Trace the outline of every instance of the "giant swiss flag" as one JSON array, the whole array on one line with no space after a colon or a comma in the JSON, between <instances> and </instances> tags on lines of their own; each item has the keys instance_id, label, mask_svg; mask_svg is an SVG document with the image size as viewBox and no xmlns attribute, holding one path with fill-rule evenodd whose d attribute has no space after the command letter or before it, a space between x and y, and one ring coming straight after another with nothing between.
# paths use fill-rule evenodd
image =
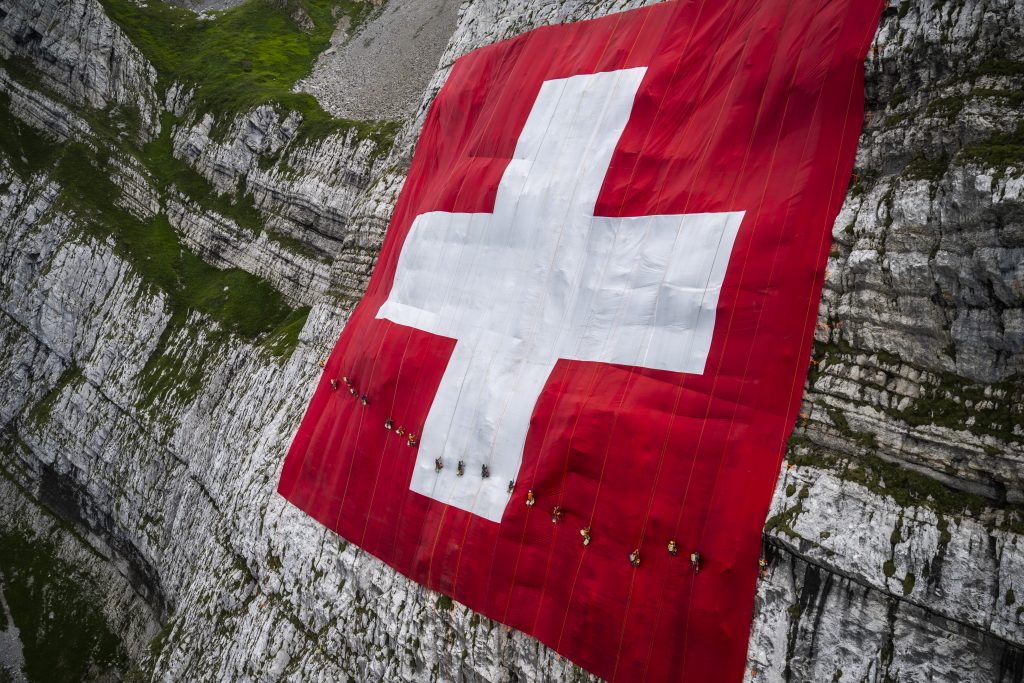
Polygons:
<instances>
[{"instance_id":1,"label":"giant swiss flag","mask_svg":"<svg viewBox=\"0 0 1024 683\"><path fill-rule=\"evenodd\" d=\"M432 105L370 285L333 351L284 465L278 491L308 514L410 577L498 621L524 631L603 678L620 681L739 681L745 661L762 526L803 385L833 221L845 194L863 115L862 64L881 9L880 0L696 0L666 3L586 22L543 28L461 57Z\"/></svg>"}]
</instances>

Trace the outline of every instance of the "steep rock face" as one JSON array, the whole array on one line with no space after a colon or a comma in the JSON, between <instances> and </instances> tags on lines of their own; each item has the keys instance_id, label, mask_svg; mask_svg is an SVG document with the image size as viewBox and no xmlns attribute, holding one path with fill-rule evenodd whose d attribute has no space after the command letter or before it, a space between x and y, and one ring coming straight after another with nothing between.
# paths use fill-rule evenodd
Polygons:
<instances>
[{"instance_id":1,"label":"steep rock face","mask_svg":"<svg viewBox=\"0 0 1024 683\"><path fill-rule=\"evenodd\" d=\"M1024 673L1024 622L1018 600L1024 559L1021 514L1024 445L1021 318L1024 253L1020 98L1024 81L1021 2L969 3L904 3L887 10L866 66L868 109L851 190L837 222L804 402L766 528L771 566L760 588L750 652L753 667L772 680L1019 680Z\"/></svg>"},{"instance_id":2,"label":"steep rock face","mask_svg":"<svg viewBox=\"0 0 1024 683\"><path fill-rule=\"evenodd\" d=\"M223 141L212 138L213 119L207 114L192 124L178 127L172 133L175 155L200 172L218 191L231 192L238 188L250 197L264 219L257 226L245 227L228 218L177 202L169 210L171 221L196 251L215 264L239 267L271 281L292 300L310 305L343 285L336 285L330 262L336 258L352 258L352 252L365 253L364 262L369 263L379 247L387 216L375 223L375 238L361 237L350 225L361 212L370 183L384 175L386 160L374 139L363 137L355 127L313 142L296 138L300 117L294 113L283 115L270 106L263 106L235 120ZM356 297L361 289L358 285L346 293ZM268 167L267 159L277 160ZM369 274L364 264L362 274Z\"/></svg>"},{"instance_id":3,"label":"steep rock face","mask_svg":"<svg viewBox=\"0 0 1024 683\"><path fill-rule=\"evenodd\" d=\"M157 128L158 106L144 116L144 138L167 136L175 156L216 189L249 198L252 208L200 201L179 183L161 183L136 157L114 153L109 166L121 191L117 203L138 218L164 215L183 245L210 263L259 275L294 303L312 307L293 349L276 353L273 335L249 339L208 313L175 310L172 295L152 283L146 258L128 258L114 238L84 227L84 218L45 169L25 170L17 159L0 159L0 421L0 500L18 500L0 526L30 536L51 525L66 558L99 557L81 564L100 586L102 610L138 664L157 679L425 680L585 680L589 677L537 644L406 580L285 504L274 490L281 463L325 356L367 281L427 107L459 54L543 24L593 17L649 2L482 0L466 3L416 116L406 122L390 155L356 127L314 141L300 138L297 115L268 105L239 116L219 133L212 118L192 109L187 87L153 96L151 69L94 2L82 1L78 15L64 15L68 4L42 2L0 15L4 49L51 75L37 88L8 60L1 83L14 116L59 139L105 144L87 108L78 117L69 106L158 101L184 120L169 131ZM839 220L802 413L766 526L766 572L758 586L748 680L1020 681L1024 675L1022 495L1022 229L1020 144L1024 3L919 1L888 9L867 64L868 114L855 178ZM103 49L124 65L67 85L94 34L81 26L108 26ZM52 18L61 49L44 52L14 38L33 16ZM71 521L82 537L63 532L38 505Z\"/></svg>"},{"instance_id":4,"label":"steep rock face","mask_svg":"<svg viewBox=\"0 0 1024 683\"><path fill-rule=\"evenodd\" d=\"M20 66L37 78L40 86L51 90L68 101L98 109L116 105L136 110L150 132L158 131L158 103L155 90L157 74L117 25L108 18L99 4L90 0L72 0L68 2L38 2L27 0L13 0L0 9L0 52L9 66Z\"/></svg>"}]
</instances>

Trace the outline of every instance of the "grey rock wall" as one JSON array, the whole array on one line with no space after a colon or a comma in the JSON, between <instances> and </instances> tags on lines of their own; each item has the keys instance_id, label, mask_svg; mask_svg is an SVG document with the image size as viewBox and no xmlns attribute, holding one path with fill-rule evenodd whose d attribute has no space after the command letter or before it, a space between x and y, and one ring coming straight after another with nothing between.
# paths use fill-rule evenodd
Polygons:
<instances>
[{"instance_id":1,"label":"grey rock wall","mask_svg":"<svg viewBox=\"0 0 1024 683\"><path fill-rule=\"evenodd\" d=\"M219 189L247 194L262 220L254 227L199 204L178 188L160 188L131 157L112 157L123 206L139 217L164 212L185 246L218 267L237 267L264 278L294 303L312 307L294 351L282 358L257 341L223 333L218 321L193 312L183 324L174 323L167 299L111 242L83 229L45 170L26 177L12 160L0 161L0 497L20 512L0 517L0 528L37 534L47 509L71 521L81 538L53 526L68 557L101 557L81 564L105 594L101 603L143 671L159 680L589 680L588 676L533 641L414 585L285 504L275 491L279 469L325 356L369 277L427 106L459 54L539 25L592 17L648 2L480 0L464 3L436 73L421 76L424 97L389 153L351 129L315 142L298 139L296 115L265 106L236 118L220 136L182 87L156 94L154 72L92 0L5 5L0 20L1 87L15 116L58 139L104 144L79 107L135 106L151 124L143 135L156 138L159 108L174 110L184 121L171 132L174 154ZM1024 2L913 0L888 9L866 65L868 113L851 190L839 217L804 403L766 525L767 570L759 583L746 678L757 681L1024 681L1024 462L1024 352L1024 234L1020 142L1024 85ZM27 63L44 75L40 83L25 82ZM36 40L29 31L44 24L54 27ZM92 53L108 55L106 68L92 63Z\"/></svg>"},{"instance_id":2,"label":"grey rock wall","mask_svg":"<svg viewBox=\"0 0 1024 683\"><path fill-rule=\"evenodd\" d=\"M12 0L0 8L0 56L9 61L7 67L20 67L42 88L69 102L99 109L114 105L134 109L147 124L144 131L158 132L156 85L157 74L117 25L108 18L98 3L91 0L68 0L60 2L41 2L33 0Z\"/></svg>"}]
</instances>

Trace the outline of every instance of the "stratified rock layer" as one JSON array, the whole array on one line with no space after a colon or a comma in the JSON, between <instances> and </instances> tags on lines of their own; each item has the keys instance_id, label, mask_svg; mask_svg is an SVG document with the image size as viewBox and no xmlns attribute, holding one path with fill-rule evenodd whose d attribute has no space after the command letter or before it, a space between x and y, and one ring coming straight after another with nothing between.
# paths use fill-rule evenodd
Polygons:
<instances>
[{"instance_id":1,"label":"stratified rock layer","mask_svg":"<svg viewBox=\"0 0 1024 683\"><path fill-rule=\"evenodd\" d=\"M114 240L86 229L45 169L27 173L18 159L0 157L0 463L3 530L59 537L65 558L79 557L106 594L102 608L142 668L161 680L584 680L590 677L534 642L413 584L288 506L274 491L280 466L327 352L368 280L426 108L460 54L540 25L598 16L646 2L481 0L467 2L415 116L410 117L390 154L353 128L313 142L297 137L298 115L267 105L239 116L217 136L213 118L193 108L187 86L157 92L156 73L94 0L10 2L0 9L0 84L12 115L57 139L101 147L111 140L94 126L96 112L120 107L140 113L142 139L156 139L162 109L182 117L172 133L173 153L218 189L248 195L261 220L250 224L212 210L178 187L160 187L136 159L112 149L109 167L120 189L119 207L146 221L162 212L184 245L210 263L259 275L294 304L312 307L293 352L277 355L265 342L227 333L219 321L193 311L181 320L138 262L125 259ZM766 526L764 571L755 608L747 679L809 681L1019 681L1024 679L1024 426L1024 229L1021 101L1024 90L1024 2L913 0L887 9L866 66L868 111L851 189L838 220L804 404ZM74 535L49 514L71 521ZM339 71L339 83L362 75Z\"/></svg>"}]
</instances>

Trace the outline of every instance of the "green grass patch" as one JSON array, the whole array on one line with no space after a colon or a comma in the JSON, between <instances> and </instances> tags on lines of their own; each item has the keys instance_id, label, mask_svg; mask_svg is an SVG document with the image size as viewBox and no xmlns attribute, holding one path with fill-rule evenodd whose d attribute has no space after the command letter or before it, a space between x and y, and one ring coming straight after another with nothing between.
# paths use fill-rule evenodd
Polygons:
<instances>
[{"instance_id":1,"label":"green grass patch","mask_svg":"<svg viewBox=\"0 0 1024 683\"><path fill-rule=\"evenodd\" d=\"M960 114L966 103L966 97L959 95L942 97L932 100L928 105L926 111L927 115L941 116L948 120L952 121Z\"/></svg>"},{"instance_id":2,"label":"green grass patch","mask_svg":"<svg viewBox=\"0 0 1024 683\"><path fill-rule=\"evenodd\" d=\"M1008 107L1017 108L1024 106L1024 90L1014 90L983 88L976 88L971 91L972 96L999 99Z\"/></svg>"},{"instance_id":3,"label":"green grass patch","mask_svg":"<svg viewBox=\"0 0 1024 683\"><path fill-rule=\"evenodd\" d=\"M47 168L54 143L13 115L10 109L10 96L5 92L0 92L0 149L18 175L26 178Z\"/></svg>"},{"instance_id":4,"label":"green grass patch","mask_svg":"<svg viewBox=\"0 0 1024 683\"><path fill-rule=\"evenodd\" d=\"M800 539L799 534L794 531L792 526L796 519L803 511L803 500L808 496L806 485L801 491L796 504L771 517L766 520L764 528L764 533L771 534L777 532L782 533L793 539Z\"/></svg>"},{"instance_id":5,"label":"green grass patch","mask_svg":"<svg viewBox=\"0 0 1024 683\"><path fill-rule=\"evenodd\" d=\"M149 221L141 221L113 204L121 192L111 177L109 151L95 150L82 143L57 144L18 124L7 107L2 107L0 118L12 123L0 132L0 150L15 163L14 154L22 154L29 160L26 171L49 169L51 178L63 186L57 206L76 216L86 232L99 240L112 238L115 251L127 261L144 281L165 293L167 306L175 319L183 320L189 311L198 311L221 323L225 330L253 340L273 335L282 324L288 336L294 336L289 328L295 324L295 312L282 295L264 280L240 269L217 269L184 247L165 216L161 214ZM169 177L178 178L188 175L183 172Z\"/></svg>"},{"instance_id":6,"label":"green grass patch","mask_svg":"<svg viewBox=\"0 0 1024 683\"><path fill-rule=\"evenodd\" d=\"M310 311L310 307L302 307L293 311L262 343L264 349L274 356L281 358L289 357L298 344L299 335L307 320Z\"/></svg>"},{"instance_id":7,"label":"green grass patch","mask_svg":"<svg viewBox=\"0 0 1024 683\"><path fill-rule=\"evenodd\" d=\"M150 172L155 187L162 196L173 187L205 209L229 218L242 227L257 231L262 227L262 217L254 204L252 196L244 191L244 178L234 192L219 194L209 181L185 162L173 156L173 143L171 137L174 121L172 114L164 113L161 120L161 134L142 148L139 158Z\"/></svg>"},{"instance_id":8,"label":"green grass patch","mask_svg":"<svg viewBox=\"0 0 1024 683\"><path fill-rule=\"evenodd\" d=\"M935 425L959 430L968 429L974 433L991 435L1005 441L1019 442L1021 438L1012 432L1019 419L1014 406L1024 401L1024 377L1015 375L994 384L975 383L953 373L926 370L935 377L935 383L924 386L922 394L903 410L890 406L877 406L889 415L912 426ZM874 356L881 366L911 365L892 352L858 349L841 340L827 344L815 342L814 358L851 362L861 355ZM855 434L837 409L827 408L828 414L839 430L846 435ZM819 366L812 366L810 376L813 383L820 375ZM888 372L890 368L880 367Z\"/></svg>"},{"instance_id":9,"label":"green grass patch","mask_svg":"<svg viewBox=\"0 0 1024 683\"><path fill-rule=\"evenodd\" d=\"M974 433L988 434L1007 441L1020 441L1013 431L1020 418L1013 406L1024 400L1024 382L1016 376L992 385L970 383L952 374L938 374L938 386L929 388L905 410L886 409L890 414L913 426L919 426L932 424L958 430L967 428L969 419L974 419L969 428Z\"/></svg>"},{"instance_id":10,"label":"green grass patch","mask_svg":"<svg viewBox=\"0 0 1024 683\"><path fill-rule=\"evenodd\" d=\"M879 495L890 498L902 508L919 507L934 511L939 518L940 543L948 543L951 538L947 518L968 515L978 520L988 510L1001 510L1004 514L1000 527L1024 534L1024 506L998 502L978 495L951 488L931 477L870 454L853 458L836 456L805 442L801 447L791 448L787 456L789 462L797 466L814 467L835 473L840 479L859 484Z\"/></svg>"},{"instance_id":11,"label":"green grass patch","mask_svg":"<svg viewBox=\"0 0 1024 683\"><path fill-rule=\"evenodd\" d=\"M321 251L309 244L284 233L269 228L266 233L268 239L279 244L288 250L295 253L315 260L325 264L330 264L330 258L326 253Z\"/></svg>"},{"instance_id":12,"label":"green grass patch","mask_svg":"<svg viewBox=\"0 0 1024 683\"><path fill-rule=\"evenodd\" d=\"M165 647L174 627L174 621L168 621L161 629L151 640L149 644L150 655L154 658L159 657Z\"/></svg>"},{"instance_id":13,"label":"green grass patch","mask_svg":"<svg viewBox=\"0 0 1024 683\"><path fill-rule=\"evenodd\" d=\"M37 425L46 424L50 419L54 405L61 394L70 386L79 384L84 378L82 371L77 365L70 365L62 374L53 388L39 401L31 407L28 416L28 421Z\"/></svg>"},{"instance_id":14,"label":"green grass patch","mask_svg":"<svg viewBox=\"0 0 1024 683\"><path fill-rule=\"evenodd\" d=\"M945 174L949 167L950 163L950 159L948 155L944 154L934 159L923 156L919 156L912 159L908 163L903 172L904 176L910 179L921 180L937 181Z\"/></svg>"},{"instance_id":15,"label":"green grass patch","mask_svg":"<svg viewBox=\"0 0 1024 683\"><path fill-rule=\"evenodd\" d=\"M11 532L5 532L0 535L0 583L13 620L20 632L25 660L25 673L29 681L118 680L128 666L128 658L120 640L110 629L95 598L86 587L90 581L77 568L61 560L50 542L42 538L30 538Z\"/></svg>"},{"instance_id":16,"label":"green grass patch","mask_svg":"<svg viewBox=\"0 0 1024 683\"><path fill-rule=\"evenodd\" d=\"M63 186L62 205L83 219L88 231L101 239L112 235L116 251L132 264L139 275L165 293L172 315L195 309L219 321L230 331L252 340L283 322L291 312L291 308L280 294L265 281L240 269L217 269L183 246L165 216L161 214L148 222L142 222L114 205L112 199L120 194L106 170L107 160L77 142L64 146L53 175Z\"/></svg>"},{"instance_id":17,"label":"green grass patch","mask_svg":"<svg viewBox=\"0 0 1024 683\"><path fill-rule=\"evenodd\" d=\"M891 559L887 559L883 564L883 572L886 578L891 578L895 573L895 562Z\"/></svg>"},{"instance_id":18,"label":"green grass patch","mask_svg":"<svg viewBox=\"0 0 1024 683\"><path fill-rule=\"evenodd\" d=\"M995 135L987 141L966 147L961 151L965 157L976 161L988 168L1003 170L1010 166L1018 166L1024 163L1024 122L1020 122L1014 131Z\"/></svg>"},{"instance_id":19,"label":"green grass patch","mask_svg":"<svg viewBox=\"0 0 1024 683\"><path fill-rule=\"evenodd\" d=\"M983 76L1001 76L1008 77L1024 75L1024 62L1019 61L1007 58L1001 53L994 53L987 59L980 63L973 73L974 77Z\"/></svg>"},{"instance_id":20,"label":"green grass patch","mask_svg":"<svg viewBox=\"0 0 1024 683\"><path fill-rule=\"evenodd\" d=\"M139 386L141 390L140 407L148 408L173 398L174 402L182 405L191 403L205 385L206 375L205 368L213 353L219 350L225 339L224 333L207 334L203 345L197 349L182 342L190 333L185 314L178 313L172 316L171 320L164 330L153 353L149 357L139 377Z\"/></svg>"},{"instance_id":21,"label":"green grass patch","mask_svg":"<svg viewBox=\"0 0 1024 683\"><path fill-rule=\"evenodd\" d=\"M300 134L314 139L353 127L361 135L389 148L398 125L390 122L362 122L334 118L323 110L311 95L291 91L294 83L308 75L318 54L328 47L337 22L345 15L350 19L351 31L373 13L373 3L350 0L250 0L232 8L200 16L188 10L153 0L143 5L130 0L100 0L106 11L156 68L163 87L177 81L195 88L196 103L201 110L214 114L220 131L234 115L273 101L304 116Z\"/></svg>"},{"instance_id":22,"label":"green grass patch","mask_svg":"<svg viewBox=\"0 0 1024 683\"><path fill-rule=\"evenodd\" d=\"M306 313L293 310L265 281L238 269L218 270L184 248L164 216L142 222L114 205L121 190L111 178L110 155L132 155L143 165L160 196L173 188L206 211L216 213L257 234L265 228L265 221L245 187L244 176L232 191L220 192L189 164L174 157L171 135L175 121L171 114L162 114L160 135L141 147L139 112L121 106L81 112L97 135L95 143L56 144L11 115L8 96L0 92L0 148L20 177L46 171L65 188L57 207L76 215L89 233L102 240L112 237L116 251L133 265L143 279L166 293L170 312L180 320L189 309L204 312L240 336L261 340L270 333L266 348L277 356L293 350ZM158 70L160 88L178 82L195 89L194 108L213 113L222 131L235 116L267 102L302 113L299 137L308 140L346 131L373 141L379 154L390 149L400 125L399 121L354 121L330 117L310 95L291 92L295 81L307 75L318 54L326 47L338 21L348 16L352 31L375 11L372 3L347 0L251 0L228 10L203 16L156 0L141 5L130 0L101 0L105 9ZM45 91L36 70L14 58L1 63L23 85ZM322 260L325 256L297 239L275 233L269 235L291 251Z\"/></svg>"}]
</instances>

